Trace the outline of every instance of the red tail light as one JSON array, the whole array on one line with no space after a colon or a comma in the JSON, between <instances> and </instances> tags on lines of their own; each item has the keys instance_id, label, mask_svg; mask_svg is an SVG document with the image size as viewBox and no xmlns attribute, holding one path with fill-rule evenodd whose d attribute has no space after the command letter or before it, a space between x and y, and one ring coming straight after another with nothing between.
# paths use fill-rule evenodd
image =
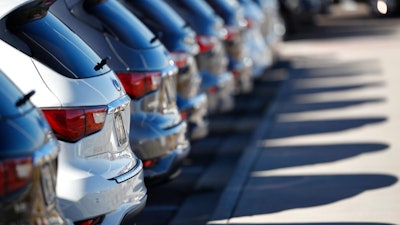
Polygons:
<instances>
[{"instance_id":1,"label":"red tail light","mask_svg":"<svg viewBox=\"0 0 400 225\"><path fill-rule=\"evenodd\" d=\"M57 138L69 142L75 142L85 137L102 129L106 118L107 110L107 106L98 106L100 107L77 108L44 109L42 109L46 118L53 130Z\"/></svg>"},{"instance_id":2,"label":"red tail light","mask_svg":"<svg viewBox=\"0 0 400 225\"><path fill-rule=\"evenodd\" d=\"M181 111L180 113L181 117L183 120L187 119L188 115L189 114L185 111Z\"/></svg>"},{"instance_id":3,"label":"red tail light","mask_svg":"<svg viewBox=\"0 0 400 225\"><path fill-rule=\"evenodd\" d=\"M202 53L207 52L213 49L216 44L217 40L218 41L217 37L211 36L197 36L197 41L200 48L200 52Z\"/></svg>"},{"instance_id":4,"label":"red tail light","mask_svg":"<svg viewBox=\"0 0 400 225\"><path fill-rule=\"evenodd\" d=\"M81 221L75 222L74 221L74 225L100 225L102 222L104 218L104 216L99 216L97 217Z\"/></svg>"},{"instance_id":5,"label":"red tail light","mask_svg":"<svg viewBox=\"0 0 400 225\"><path fill-rule=\"evenodd\" d=\"M180 68L187 66L187 61L189 56L188 53L182 52L171 52L170 54L177 67Z\"/></svg>"},{"instance_id":6,"label":"red tail light","mask_svg":"<svg viewBox=\"0 0 400 225\"><path fill-rule=\"evenodd\" d=\"M240 32L240 28L235 26L226 26L227 33L226 38L227 42L228 41L235 39L238 36Z\"/></svg>"},{"instance_id":7,"label":"red tail light","mask_svg":"<svg viewBox=\"0 0 400 225\"><path fill-rule=\"evenodd\" d=\"M212 95L217 93L218 92L218 88L215 86L213 86L208 89L208 93Z\"/></svg>"},{"instance_id":8,"label":"red tail light","mask_svg":"<svg viewBox=\"0 0 400 225\"><path fill-rule=\"evenodd\" d=\"M144 169L145 168L149 168L154 166L158 163L158 159L152 159L150 160L144 160L142 161Z\"/></svg>"},{"instance_id":9,"label":"red tail light","mask_svg":"<svg viewBox=\"0 0 400 225\"><path fill-rule=\"evenodd\" d=\"M161 83L162 77L161 73L155 72L117 72L117 75L126 91L131 98L137 99L142 97L148 93L149 93L156 90L160 87Z\"/></svg>"},{"instance_id":10,"label":"red tail light","mask_svg":"<svg viewBox=\"0 0 400 225\"><path fill-rule=\"evenodd\" d=\"M12 159L1 161L0 164L0 197L3 197L27 185L32 177L32 169L33 171L32 158L30 157L26 157L22 158Z\"/></svg>"}]
</instances>

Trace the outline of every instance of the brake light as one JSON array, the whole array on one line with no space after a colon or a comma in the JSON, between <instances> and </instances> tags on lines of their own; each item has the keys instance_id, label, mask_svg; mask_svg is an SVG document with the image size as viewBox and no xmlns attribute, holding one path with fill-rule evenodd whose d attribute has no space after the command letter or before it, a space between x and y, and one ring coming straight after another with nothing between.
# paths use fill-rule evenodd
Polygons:
<instances>
[{"instance_id":1,"label":"brake light","mask_svg":"<svg viewBox=\"0 0 400 225\"><path fill-rule=\"evenodd\" d=\"M189 56L188 53L182 52L171 52L170 55L173 60L178 68L182 68L186 66L187 66L187 61Z\"/></svg>"},{"instance_id":2,"label":"brake light","mask_svg":"<svg viewBox=\"0 0 400 225\"><path fill-rule=\"evenodd\" d=\"M31 157L23 157L25 158L8 159L0 162L0 197L3 197L27 185L31 179L32 175L33 167L33 161Z\"/></svg>"},{"instance_id":3,"label":"brake light","mask_svg":"<svg viewBox=\"0 0 400 225\"><path fill-rule=\"evenodd\" d=\"M69 142L75 142L81 139L102 129L103 128L107 113L107 106L100 106L98 107L76 108L42 109L42 110L46 118L53 130L56 136L59 140L63 140Z\"/></svg>"},{"instance_id":4,"label":"brake light","mask_svg":"<svg viewBox=\"0 0 400 225\"><path fill-rule=\"evenodd\" d=\"M100 225L102 222L104 218L104 216L97 216L99 217L91 218L86 220L75 222L74 221L74 225Z\"/></svg>"},{"instance_id":5,"label":"brake light","mask_svg":"<svg viewBox=\"0 0 400 225\"><path fill-rule=\"evenodd\" d=\"M131 98L137 99L142 97L148 93L156 90L160 88L162 77L161 73L157 72L117 72L117 75L126 91Z\"/></svg>"},{"instance_id":6,"label":"brake light","mask_svg":"<svg viewBox=\"0 0 400 225\"><path fill-rule=\"evenodd\" d=\"M218 40L216 37L212 36L205 36L199 35L198 37L197 35L197 40L200 50L201 53L207 52L213 49L216 44L216 43Z\"/></svg>"},{"instance_id":7,"label":"brake light","mask_svg":"<svg viewBox=\"0 0 400 225\"><path fill-rule=\"evenodd\" d=\"M160 160L156 159L152 159L148 160L144 160L142 161L144 169L145 168L149 168L155 166L158 162Z\"/></svg>"},{"instance_id":8,"label":"brake light","mask_svg":"<svg viewBox=\"0 0 400 225\"><path fill-rule=\"evenodd\" d=\"M182 119L185 120L186 120L188 116L188 112L184 111L181 111L180 114Z\"/></svg>"},{"instance_id":9,"label":"brake light","mask_svg":"<svg viewBox=\"0 0 400 225\"><path fill-rule=\"evenodd\" d=\"M227 31L226 39L225 40L229 41L234 39L239 35L240 31L239 27L235 26L227 26L225 27Z\"/></svg>"},{"instance_id":10,"label":"brake light","mask_svg":"<svg viewBox=\"0 0 400 225\"><path fill-rule=\"evenodd\" d=\"M208 93L212 95L216 94L218 92L218 88L215 86L213 86L208 89Z\"/></svg>"}]
</instances>

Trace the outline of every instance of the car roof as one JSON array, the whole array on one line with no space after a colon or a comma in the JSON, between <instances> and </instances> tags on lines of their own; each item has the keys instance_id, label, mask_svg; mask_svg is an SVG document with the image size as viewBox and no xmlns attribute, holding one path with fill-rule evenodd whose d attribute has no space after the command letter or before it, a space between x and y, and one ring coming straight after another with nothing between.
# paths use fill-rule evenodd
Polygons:
<instances>
[{"instance_id":1,"label":"car roof","mask_svg":"<svg viewBox=\"0 0 400 225\"><path fill-rule=\"evenodd\" d=\"M0 3L0 19L4 18L3 17L11 12L22 5L23 5L27 3L35 1L33 0L1 0Z\"/></svg>"}]
</instances>

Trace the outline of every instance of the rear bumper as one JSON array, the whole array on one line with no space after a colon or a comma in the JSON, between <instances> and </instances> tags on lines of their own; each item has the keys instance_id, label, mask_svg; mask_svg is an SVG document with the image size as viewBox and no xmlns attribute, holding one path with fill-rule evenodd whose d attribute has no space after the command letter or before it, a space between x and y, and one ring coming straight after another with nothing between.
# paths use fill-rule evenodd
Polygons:
<instances>
[{"instance_id":1,"label":"rear bumper","mask_svg":"<svg viewBox=\"0 0 400 225\"><path fill-rule=\"evenodd\" d=\"M203 81L202 85L202 89L207 95L208 107L208 111L209 115L221 113L226 112L233 110L234 106L234 102L235 84L233 76L231 72L227 71L216 75L205 72L202 72Z\"/></svg>"},{"instance_id":2,"label":"rear bumper","mask_svg":"<svg viewBox=\"0 0 400 225\"><path fill-rule=\"evenodd\" d=\"M200 139L204 137L208 134L209 130L209 122L207 116L207 110L208 105L207 96L205 93L201 93L189 99L178 98L178 106L181 112L187 113L187 119L189 134L190 139L194 140L196 139Z\"/></svg>"},{"instance_id":3,"label":"rear bumper","mask_svg":"<svg viewBox=\"0 0 400 225\"><path fill-rule=\"evenodd\" d=\"M148 168L144 170L145 180L146 185L151 186L166 182L174 178L180 171L182 164L183 160L187 157L190 151L190 145L182 145L172 151L166 156L159 159L157 165Z\"/></svg>"},{"instance_id":4,"label":"rear bumper","mask_svg":"<svg viewBox=\"0 0 400 225\"><path fill-rule=\"evenodd\" d=\"M244 57L239 60L235 60L231 59L229 66L229 67L233 72L234 76L235 88L235 94L239 94L248 93L252 91L253 89L253 80L252 76L253 68L253 61L248 57Z\"/></svg>"},{"instance_id":5,"label":"rear bumper","mask_svg":"<svg viewBox=\"0 0 400 225\"><path fill-rule=\"evenodd\" d=\"M171 176L180 166L181 160L188 155L190 148L190 143L187 136L187 124L184 120L172 127L164 128L160 127L159 121L162 119L168 119L168 115L152 115L142 116L133 114L131 120L130 141L131 147L136 155L144 162L149 161L154 161L153 165L143 169L145 181L148 182L157 182L169 179ZM160 117L157 119L154 117Z\"/></svg>"}]
</instances>

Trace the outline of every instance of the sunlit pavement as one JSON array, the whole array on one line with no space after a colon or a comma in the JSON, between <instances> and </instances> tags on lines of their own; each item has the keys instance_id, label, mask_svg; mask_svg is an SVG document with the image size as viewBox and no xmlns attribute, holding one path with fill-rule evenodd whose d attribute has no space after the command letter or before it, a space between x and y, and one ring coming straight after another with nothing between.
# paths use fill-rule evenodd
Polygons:
<instances>
[{"instance_id":1,"label":"sunlit pavement","mask_svg":"<svg viewBox=\"0 0 400 225\"><path fill-rule=\"evenodd\" d=\"M253 135L252 143L244 152L229 182L222 195L209 224L263 224L298 225L302 224L335 225L379 225L400 224L400 143L400 19L377 20L359 19L342 19L333 23L326 19L320 33L285 42L281 48L282 59L291 62L286 77L272 106L265 113L265 118Z\"/></svg>"}]
</instances>

